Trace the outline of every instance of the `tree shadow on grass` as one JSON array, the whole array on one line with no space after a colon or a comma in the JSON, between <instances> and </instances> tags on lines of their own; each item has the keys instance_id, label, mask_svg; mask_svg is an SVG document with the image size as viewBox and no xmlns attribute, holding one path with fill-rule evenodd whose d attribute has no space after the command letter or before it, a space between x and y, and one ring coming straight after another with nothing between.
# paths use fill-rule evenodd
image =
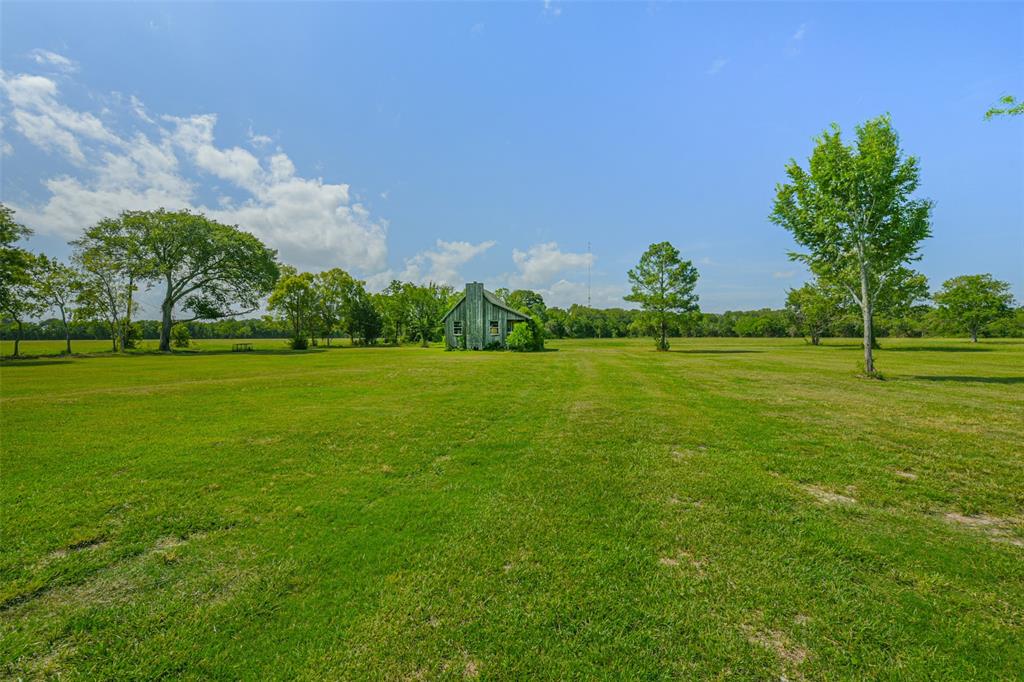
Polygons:
<instances>
[{"instance_id":1,"label":"tree shadow on grass","mask_svg":"<svg viewBox=\"0 0 1024 682\"><path fill-rule=\"evenodd\" d=\"M917 346L889 346L883 345L880 350L884 352L949 352L953 353L976 352L992 352L993 348L981 347L943 346L936 345L936 346L923 345Z\"/></svg>"},{"instance_id":2,"label":"tree shadow on grass","mask_svg":"<svg viewBox=\"0 0 1024 682\"><path fill-rule=\"evenodd\" d=\"M706 354L738 354L761 353L766 352L761 350L739 349L688 349L674 350L670 349L666 352L672 353L691 354L703 355Z\"/></svg>"},{"instance_id":3,"label":"tree shadow on grass","mask_svg":"<svg viewBox=\"0 0 1024 682\"><path fill-rule=\"evenodd\" d=\"M948 382L981 383L1006 384L1007 385L1024 383L1024 377L984 377L951 375L918 375L910 378L918 380Z\"/></svg>"},{"instance_id":4,"label":"tree shadow on grass","mask_svg":"<svg viewBox=\"0 0 1024 682\"><path fill-rule=\"evenodd\" d=\"M1 365L6 368L41 366L59 364L69 364L73 358L56 356L50 357L24 357L14 358L7 356L2 359Z\"/></svg>"}]
</instances>

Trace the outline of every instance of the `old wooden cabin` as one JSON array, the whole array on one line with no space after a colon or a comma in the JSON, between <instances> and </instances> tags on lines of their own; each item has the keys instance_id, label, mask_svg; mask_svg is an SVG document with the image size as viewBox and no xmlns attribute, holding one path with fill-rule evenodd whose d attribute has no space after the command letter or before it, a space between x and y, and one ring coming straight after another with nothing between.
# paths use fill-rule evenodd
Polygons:
<instances>
[{"instance_id":1,"label":"old wooden cabin","mask_svg":"<svg viewBox=\"0 0 1024 682\"><path fill-rule=\"evenodd\" d=\"M511 308L491 292L485 290L483 284L478 282L466 283L465 292L455 305L447 312L443 319L445 338L448 347L478 350L490 347L505 347L507 337L515 325L528 322L527 316Z\"/></svg>"}]
</instances>

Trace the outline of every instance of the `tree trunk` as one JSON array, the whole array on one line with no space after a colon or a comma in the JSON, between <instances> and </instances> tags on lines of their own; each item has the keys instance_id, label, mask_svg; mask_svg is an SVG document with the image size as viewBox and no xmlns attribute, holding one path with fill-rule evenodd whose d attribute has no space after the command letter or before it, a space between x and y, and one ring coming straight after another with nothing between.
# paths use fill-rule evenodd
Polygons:
<instances>
[{"instance_id":1,"label":"tree trunk","mask_svg":"<svg viewBox=\"0 0 1024 682\"><path fill-rule=\"evenodd\" d=\"M170 352L170 335L172 323L172 316L173 302L171 301L172 289L172 285L170 275L166 276L167 290L164 301L162 305L162 316L161 333L159 346L159 350L165 352Z\"/></svg>"},{"instance_id":2,"label":"tree trunk","mask_svg":"<svg viewBox=\"0 0 1024 682\"><path fill-rule=\"evenodd\" d=\"M816 335L812 335L811 340L812 345L818 346L820 343L820 337Z\"/></svg>"},{"instance_id":3,"label":"tree trunk","mask_svg":"<svg viewBox=\"0 0 1024 682\"><path fill-rule=\"evenodd\" d=\"M17 326L18 332L15 340L13 357L19 357L20 351L20 343L22 336L23 325L21 320L17 320Z\"/></svg>"},{"instance_id":4,"label":"tree trunk","mask_svg":"<svg viewBox=\"0 0 1024 682\"><path fill-rule=\"evenodd\" d=\"M865 372L868 375L873 375L875 371L873 360L873 321L872 308L869 291L866 265L861 263L861 305L863 316L863 337Z\"/></svg>"},{"instance_id":5,"label":"tree trunk","mask_svg":"<svg viewBox=\"0 0 1024 682\"><path fill-rule=\"evenodd\" d=\"M978 339L978 333L976 329L971 329L971 339L973 343L977 343Z\"/></svg>"},{"instance_id":6,"label":"tree trunk","mask_svg":"<svg viewBox=\"0 0 1024 682\"><path fill-rule=\"evenodd\" d=\"M63 308L61 310L62 320L65 332L66 348L66 354L71 356L71 343L69 326L66 318L66 314Z\"/></svg>"},{"instance_id":7,"label":"tree trunk","mask_svg":"<svg viewBox=\"0 0 1024 682\"><path fill-rule=\"evenodd\" d=\"M130 331L129 330L131 323L132 308L134 285L134 278L129 275L128 286L128 296L126 312L123 326L121 346L122 351L126 350Z\"/></svg>"}]
</instances>

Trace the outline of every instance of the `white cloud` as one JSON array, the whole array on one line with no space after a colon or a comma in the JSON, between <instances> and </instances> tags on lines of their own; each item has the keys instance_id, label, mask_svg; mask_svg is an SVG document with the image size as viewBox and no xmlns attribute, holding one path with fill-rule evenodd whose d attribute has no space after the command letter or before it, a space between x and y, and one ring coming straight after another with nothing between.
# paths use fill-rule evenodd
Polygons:
<instances>
[{"instance_id":1,"label":"white cloud","mask_svg":"<svg viewBox=\"0 0 1024 682\"><path fill-rule=\"evenodd\" d=\"M556 242L549 242L534 245L524 252L514 248L512 256L518 272L509 276L509 284L514 287L533 287L545 285L558 275L565 272L584 270L595 261L594 256L589 253L568 253L560 251Z\"/></svg>"},{"instance_id":2,"label":"white cloud","mask_svg":"<svg viewBox=\"0 0 1024 682\"><path fill-rule=\"evenodd\" d=\"M151 124L155 122L148 114L144 105L135 95L131 95L130 98L131 107L137 116L144 121Z\"/></svg>"},{"instance_id":3,"label":"white cloud","mask_svg":"<svg viewBox=\"0 0 1024 682\"><path fill-rule=\"evenodd\" d=\"M114 143L118 139L107 130L99 119L91 114L74 111L57 101L58 87L54 81L46 77L24 74L11 77L0 71L0 89L11 105L15 129L37 146L45 150L65 153L71 161L80 164L86 161L80 145L81 140Z\"/></svg>"},{"instance_id":4,"label":"white cloud","mask_svg":"<svg viewBox=\"0 0 1024 682\"><path fill-rule=\"evenodd\" d=\"M792 37L792 41L801 41L805 37L807 28L807 23L802 23Z\"/></svg>"},{"instance_id":5,"label":"white cloud","mask_svg":"<svg viewBox=\"0 0 1024 682\"><path fill-rule=\"evenodd\" d=\"M560 16L562 12L562 8L557 3L552 0L543 0L543 11L544 15L556 18Z\"/></svg>"},{"instance_id":6,"label":"white cloud","mask_svg":"<svg viewBox=\"0 0 1024 682\"><path fill-rule=\"evenodd\" d=\"M478 36L482 34L486 25L482 22L477 22L471 27L470 32L472 36Z\"/></svg>"},{"instance_id":7,"label":"white cloud","mask_svg":"<svg viewBox=\"0 0 1024 682\"><path fill-rule=\"evenodd\" d=\"M94 114L73 110L61 102L58 86L52 79L26 74L10 76L0 71L0 91L7 100L11 126L34 146L63 156L79 169L76 173L43 179L48 195L41 203L15 206L23 220L39 232L71 237L100 218L131 209L192 208L256 234L272 247L279 249L282 260L308 270L338 266L363 274L385 270L387 258L386 222L373 216L357 202L352 204L348 185L299 176L292 160L282 151L260 156L240 147L222 148L215 143L216 114L201 114L184 117L150 116L137 98L131 98L130 109L136 116L153 124L154 133L115 134ZM200 203L196 190L204 175L225 181L230 191L243 197L236 203L221 190L217 207L209 208ZM181 161L190 162L199 172L199 177L186 177Z\"/></svg>"},{"instance_id":8,"label":"white cloud","mask_svg":"<svg viewBox=\"0 0 1024 682\"><path fill-rule=\"evenodd\" d=\"M796 274L794 270L787 270L785 271L777 271L773 272L772 277L775 279L787 279L791 278Z\"/></svg>"},{"instance_id":9,"label":"white cloud","mask_svg":"<svg viewBox=\"0 0 1024 682\"><path fill-rule=\"evenodd\" d=\"M78 65L72 60L64 56L54 52L42 49L34 49L28 55L38 64L55 68L66 73L72 73L78 70Z\"/></svg>"},{"instance_id":10,"label":"white cloud","mask_svg":"<svg viewBox=\"0 0 1024 682\"><path fill-rule=\"evenodd\" d=\"M725 58L719 57L714 60L706 71L707 75L715 75L722 71L729 62L729 60Z\"/></svg>"},{"instance_id":11,"label":"white cloud","mask_svg":"<svg viewBox=\"0 0 1024 682\"><path fill-rule=\"evenodd\" d=\"M247 134L251 146L255 148L263 148L271 144L273 141L272 137L262 134L256 134L250 124Z\"/></svg>"},{"instance_id":12,"label":"white cloud","mask_svg":"<svg viewBox=\"0 0 1024 682\"><path fill-rule=\"evenodd\" d=\"M577 282L561 279L548 286L537 290L542 296L547 306L554 307L567 308L573 304L586 305L589 295L592 307L599 308L631 308L635 306L622 299L629 292L624 285L604 284L592 285L588 293L588 286L586 282Z\"/></svg>"},{"instance_id":13,"label":"white cloud","mask_svg":"<svg viewBox=\"0 0 1024 682\"><path fill-rule=\"evenodd\" d=\"M421 283L432 282L460 286L462 282L458 270L461 266L494 246L496 242L486 241L475 244L464 241L448 242L438 239L436 243L436 250L424 251L406 260L401 279Z\"/></svg>"}]
</instances>

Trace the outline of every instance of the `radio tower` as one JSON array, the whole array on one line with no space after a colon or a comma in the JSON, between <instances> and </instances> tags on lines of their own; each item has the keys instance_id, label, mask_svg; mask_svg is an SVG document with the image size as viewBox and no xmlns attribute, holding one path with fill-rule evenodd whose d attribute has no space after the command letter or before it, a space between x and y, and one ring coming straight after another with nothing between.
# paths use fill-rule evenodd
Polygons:
<instances>
[{"instance_id":1,"label":"radio tower","mask_svg":"<svg viewBox=\"0 0 1024 682\"><path fill-rule=\"evenodd\" d=\"M587 307L590 308L591 304L591 245L588 240L587 250L588 256L588 303Z\"/></svg>"}]
</instances>

